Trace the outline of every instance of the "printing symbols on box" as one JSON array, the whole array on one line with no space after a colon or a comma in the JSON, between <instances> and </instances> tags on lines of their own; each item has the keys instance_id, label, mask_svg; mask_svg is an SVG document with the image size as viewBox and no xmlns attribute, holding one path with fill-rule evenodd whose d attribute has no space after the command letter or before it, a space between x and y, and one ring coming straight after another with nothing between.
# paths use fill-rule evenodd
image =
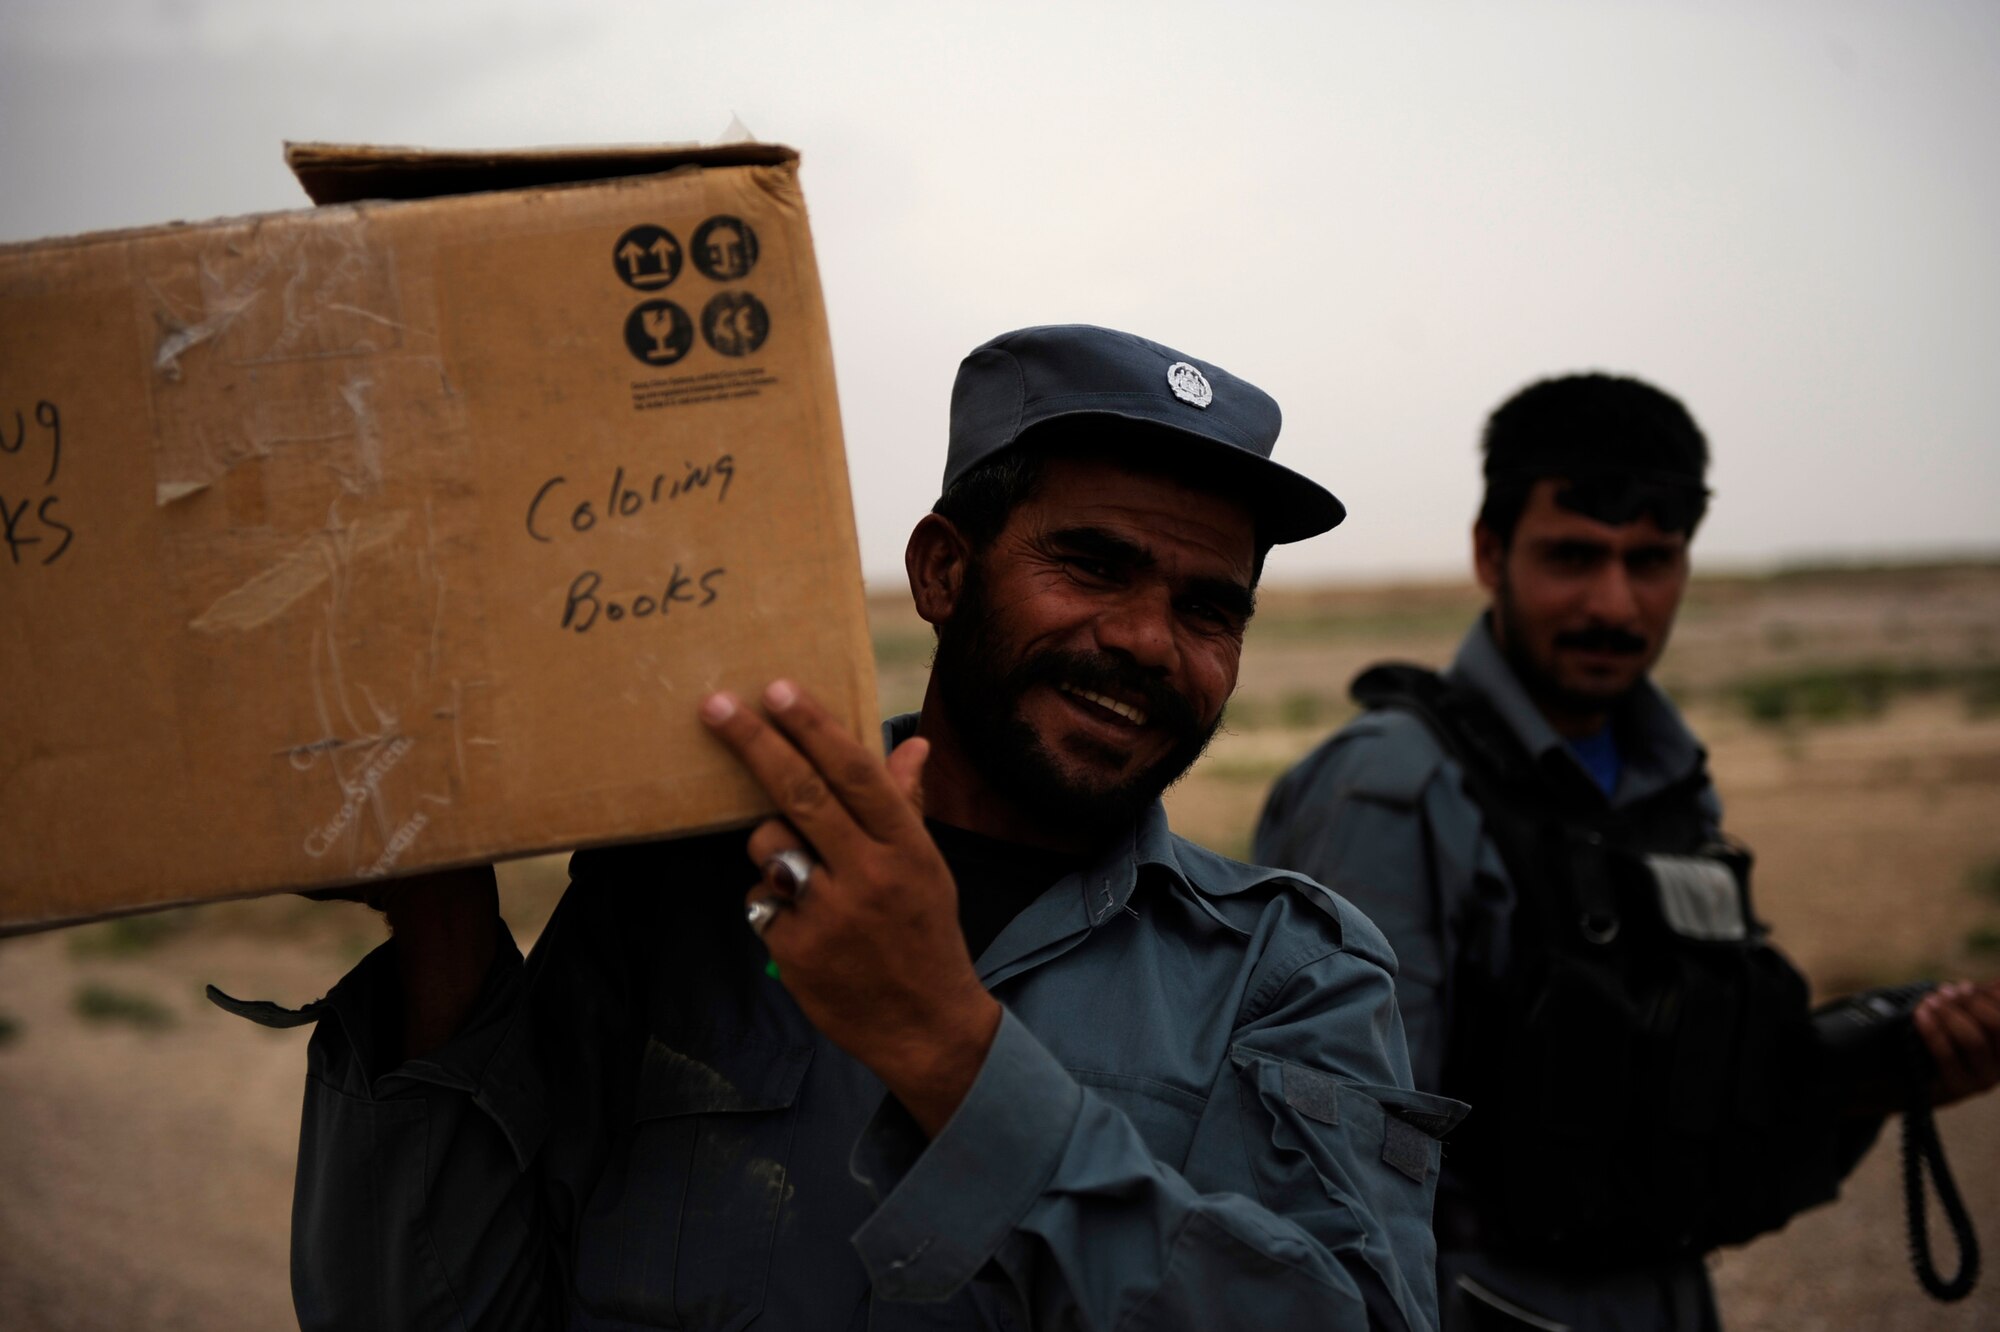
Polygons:
<instances>
[{"instance_id":1,"label":"printing symbols on box","mask_svg":"<svg viewBox=\"0 0 2000 1332\"><path fill-rule=\"evenodd\" d=\"M748 275L758 259L758 241L752 228L738 217L718 215L703 222L692 235L693 262L704 275L718 282L735 281Z\"/></svg>"},{"instance_id":2,"label":"printing symbols on box","mask_svg":"<svg viewBox=\"0 0 2000 1332\"><path fill-rule=\"evenodd\" d=\"M613 252L614 265L621 280L633 288L644 291L662 290L676 279L683 263L683 253L677 238L667 229L647 224L630 227L619 237Z\"/></svg>"},{"instance_id":3,"label":"printing symbols on box","mask_svg":"<svg viewBox=\"0 0 2000 1332\"><path fill-rule=\"evenodd\" d=\"M693 324L687 313L671 301L657 300L642 303L631 312L625 323L624 334L627 347L636 358L650 365L660 366L671 365L686 355L693 342Z\"/></svg>"},{"instance_id":4,"label":"printing symbols on box","mask_svg":"<svg viewBox=\"0 0 2000 1332\"><path fill-rule=\"evenodd\" d=\"M740 357L760 349L768 336L770 325L768 310L756 297L746 292L722 292L712 298L702 310L701 325L704 341L717 352L729 357Z\"/></svg>"}]
</instances>

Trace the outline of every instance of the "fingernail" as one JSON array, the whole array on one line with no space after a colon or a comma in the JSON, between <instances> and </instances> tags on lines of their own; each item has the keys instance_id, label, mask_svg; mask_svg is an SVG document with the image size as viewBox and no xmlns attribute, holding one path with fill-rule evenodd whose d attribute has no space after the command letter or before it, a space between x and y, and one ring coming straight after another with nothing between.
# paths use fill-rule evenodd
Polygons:
<instances>
[{"instance_id":1,"label":"fingernail","mask_svg":"<svg viewBox=\"0 0 2000 1332\"><path fill-rule=\"evenodd\" d=\"M737 707L735 700L728 694L718 692L707 697L703 702L700 709L702 717L711 724L718 724L727 720L736 713Z\"/></svg>"},{"instance_id":2,"label":"fingernail","mask_svg":"<svg viewBox=\"0 0 2000 1332\"><path fill-rule=\"evenodd\" d=\"M785 711L797 700L799 691L793 683L787 680L780 679L771 683L764 693L765 702L772 711Z\"/></svg>"}]
</instances>

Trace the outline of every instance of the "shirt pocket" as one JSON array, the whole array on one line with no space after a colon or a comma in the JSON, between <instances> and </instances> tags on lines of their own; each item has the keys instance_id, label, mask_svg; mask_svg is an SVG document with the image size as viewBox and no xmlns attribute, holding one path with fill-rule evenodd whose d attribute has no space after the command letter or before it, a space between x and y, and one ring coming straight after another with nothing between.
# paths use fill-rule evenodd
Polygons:
<instances>
[{"instance_id":1,"label":"shirt pocket","mask_svg":"<svg viewBox=\"0 0 2000 1332\"><path fill-rule=\"evenodd\" d=\"M1153 1079L1112 1072L1071 1068L1070 1072L1078 1082L1124 1114L1136 1128L1153 1156L1179 1169L1185 1167L1194 1134L1207 1099Z\"/></svg>"},{"instance_id":2,"label":"shirt pocket","mask_svg":"<svg viewBox=\"0 0 2000 1332\"><path fill-rule=\"evenodd\" d=\"M642 1326L725 1332L747 1326L762 1311L777 1227L793 1190L790 1173L796 1102L812 1053L810 1046L655 1037L650 1037L640 1072L630 1128L613 1150L580 1225L576 1254L578 1295L591 1311Z\"/></svg>"}]
</instances>

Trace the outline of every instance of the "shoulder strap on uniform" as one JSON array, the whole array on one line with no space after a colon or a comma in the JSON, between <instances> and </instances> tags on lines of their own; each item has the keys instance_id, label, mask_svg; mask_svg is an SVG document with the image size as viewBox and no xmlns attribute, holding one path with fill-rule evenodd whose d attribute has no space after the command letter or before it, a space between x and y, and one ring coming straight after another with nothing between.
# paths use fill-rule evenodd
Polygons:
<instances>
[{"instance_id":1,"label":"shoulder strap on uniform","mask_svg":"<svg viewBox=\"0 0 2000 1332\"><path fill-rule=\"evenodd\" d=\"M1392 662L1376 664L1359 674L1349 687L1353 699L1365 709L1394 708L1411 713L1425 723L1444 749L1464 767L1475 786L1496 792L1521 792L1524 784L1542 785L1543 779L1529 752L1488 703L1476 693L1456 685L1433 670L1412 663Z\"/></svg>"},{"instance_id":2,"label":"shoulder strap on uniform","mask_svg":"<svg viewBox=\"0 0 2000 1332\"><path fill-rule=\"evenodd\" d=\"M1573 806L1485 697L1428 669L1405 663L1384 663L1364 671L1350 687L1356 701L1369 708L1398 708L1418 717L1463 770L1467 794L1482 813L1484 834L1490 838L1522 901L1546 918L1555 907L1554 899L1541 890L1550 876L1548 832L1566 823Z\"/></svg>"}]
</instances>

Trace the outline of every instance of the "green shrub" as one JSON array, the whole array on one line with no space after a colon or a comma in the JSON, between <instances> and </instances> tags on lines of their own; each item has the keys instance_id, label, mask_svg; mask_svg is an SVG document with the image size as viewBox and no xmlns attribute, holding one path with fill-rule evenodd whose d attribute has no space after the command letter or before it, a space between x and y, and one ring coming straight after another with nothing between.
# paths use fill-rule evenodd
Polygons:
<instances>
[{"instance_id":1,"label":"green shrub","mask_svg":"<svg viewBox=\"0 0 2000 1332\"><path fill-rule=\"evenodd\" d=\"M93 982L79 986L72 999L72 1009L82 1019L92 1022L123 1022L144 1030L154 1031L173 1026L176 1018L170 1009L148 996Z\"/></svg>"},{"instance_id":2,"label":"green shrub","mask_svg":"<svg viewBox=\"0 0 2000 1332\"><path fill-rule=\"evenodd\" d=\"M2000 953L2000 927L1989 925L1980 925L1969 930L1964 937L1964 947L1967 952L1975 956L1991 956Z\"/></svg>"},{"instance_id":3,"label":"green shrub","mask_svg":"<svg viewBox=\"0 0 2000 1332\"><path fill-rule=\"evenodd\" d=\"M1972 865L1966 872L1966 885L1969 891L2000 903L2000 860L1988 860Z\"/></svg>"},{"instance_id":4,"label":"green shrub","mask_svg":"<svg viewBox=\"0 0 2000 1332\"><path fill-rule=\"evenodd\" d=\"M1876 663L1834 668L1808 669L1784 674L1753 677L1736 682L1727 689L1752 720L1767 725L1845 721L1879 716L1897 696L1954 689L1961 692L1974 716L2000 711L2000 668L1988 665L1943 668L1922 664L1894 666Z\"/></svg>"},{"instance_id":5,"label":"green shrub","mask_svg":"<svg viewBox=\"0 0 2000 1332\"><path fill-rule=\"evenodd\" d=\"M129 957L147 952L188 929L194 920L191 912L183 910L131 915L77 928L68 937L68 950L73 957Z\"/></svg>"}]
</instances>

